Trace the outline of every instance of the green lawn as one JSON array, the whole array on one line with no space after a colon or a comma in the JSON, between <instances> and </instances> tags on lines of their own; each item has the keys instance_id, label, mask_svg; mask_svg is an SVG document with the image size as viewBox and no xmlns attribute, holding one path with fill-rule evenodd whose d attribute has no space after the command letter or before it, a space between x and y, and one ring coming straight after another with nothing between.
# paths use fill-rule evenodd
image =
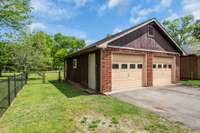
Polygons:
<instances>
[{"instance_id":1,"label":"green lawn","mask_svg":"<svg viewBox=\"0 0 200 133\"><path fill-rule=\"evenodd\" d=\"M196 86L200 87L200 80L185 80L180 82L182 83L180 84L187 86Z\"/></svg>"},{"instance_id":2,"label":"green lawn","mask_svg":"<svg viewBox=\"0 0 200 133\"><path fill-rule=\"evenodd\" d=\"M49 83L45 84L41 84L41 79L35 75L30 76L31 79L25 87L19 94L16 99L0 120L0 132L19 133L63 133L70 132L68 133L81 132L97 132L101 133L105 132L118 133L129 132L134 133L137 131L148 131L158 133L182 133L191 131L178 123L174 123L162 118L155 114L144 110L140 108L121 101L109 96L97 95L90 95L86 93L79 90L79 88L68 83L59 83L55 81L57 78L57 73L50 73L48 76Z\"/></svg>"}]
</instances>

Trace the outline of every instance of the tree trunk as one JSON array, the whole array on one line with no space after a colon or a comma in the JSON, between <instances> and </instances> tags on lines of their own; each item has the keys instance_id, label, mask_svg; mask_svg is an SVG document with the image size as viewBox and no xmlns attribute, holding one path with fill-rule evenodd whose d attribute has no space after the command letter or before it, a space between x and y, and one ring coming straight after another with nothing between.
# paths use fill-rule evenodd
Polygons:
<instances>
[{"instance_id":1,"label":"tree trunk","mask_svg":"<svg viewBox=\"0 0 200 133\"><path fill-rule=\"evenodd\" d=\"M0 77L2 77L2 70L0 68Z\"/></svg>"}]
</instances>

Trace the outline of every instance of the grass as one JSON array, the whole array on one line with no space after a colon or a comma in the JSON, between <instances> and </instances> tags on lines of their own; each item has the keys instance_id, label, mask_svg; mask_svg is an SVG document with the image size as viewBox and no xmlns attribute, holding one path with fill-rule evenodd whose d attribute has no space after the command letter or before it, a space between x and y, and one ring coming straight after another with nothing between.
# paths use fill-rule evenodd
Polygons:
<instances>
[{"instance_id":1,"label":"grass","mask_svg":"<svg viewBox=\"0 0 200 133\"><path fill-rule=\"evenodd\" d=\"M117 132L121 133L126 132L147 131L155 133L182 133L191 131L178 123L171 122L153 113L144 110L140 108L121 101L115 98L109 96L99 95L90 95L84 92L80 91L78 87L68 83L61 83L57 82L57 73L48 73L48 83L43 84L40 78L35 75L30 75L31 79L25 87L19 94L13 103L5 113L0 120L0 132L11 133L28 133L26 132L47 133L49 132L54 133L91 132Z\"/></svg>"},{"instance_id":2,"label":"grass","mask_svg":"<svg viewBox=\"0 0 200 133\"><path fill-rule=\"evenodd\" d=\"M200 87L200 80L185 80L180 82L182 83L180 84L187 86L196 86Z\"/></svg>"},{"instance_id":3,"label":"grass","mask_svg":"<svg viewBox=\"0 0 200 133\"><path fill-rule=\"evenodd\" d=\"M7 80L4 80L0 81L0 107L6 107L8 104L8 100L6 98L8 94L8 81Z\"/></svg>"}]
</instances>

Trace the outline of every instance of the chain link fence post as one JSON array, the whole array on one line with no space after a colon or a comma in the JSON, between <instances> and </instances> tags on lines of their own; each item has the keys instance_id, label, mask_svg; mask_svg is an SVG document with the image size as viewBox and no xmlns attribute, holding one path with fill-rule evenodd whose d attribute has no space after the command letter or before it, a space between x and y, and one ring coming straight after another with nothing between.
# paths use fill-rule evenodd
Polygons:
<instances>
[{"instance_id":1,"label":"chain link fence post","mask_svg":"<svg viewBox=\"0 0 200 133\"><path fill-rule=\"evenodd\" d=\"M10 77L8 77L8 104L10 107L11 102L10 89Z\"/></svg>"},{"instance_id":2,"label":"chain link fence post","mask_svg":"<svg viewBox=\"0 0 200 133\"><path fill-rule=\"evenodd\" d=\"M26 71L25 76L25 84L27 84L28 77L28 73Z\"/></svg>"},{"instance_id":3,"label":"chain link fence post","mask_svg":"<svg viewBox=\"0 0 200 133\"><path fill-rule=\"evenodd\" d=\"M14 80L14 88L15 98L17 94L16 81L16 76L15 73L13 78Z\"/></svg>"},{"instance_id":4,"label":"chain link fence post","mask_svg":"<svg viewBox=\"0 0 200 133\"><path fill-rule=\"evenodd\" d=\"M20 78L21 82L21 86L20 91L23 87L23 75L21 73Z\"/></svg>"}]
</instances>

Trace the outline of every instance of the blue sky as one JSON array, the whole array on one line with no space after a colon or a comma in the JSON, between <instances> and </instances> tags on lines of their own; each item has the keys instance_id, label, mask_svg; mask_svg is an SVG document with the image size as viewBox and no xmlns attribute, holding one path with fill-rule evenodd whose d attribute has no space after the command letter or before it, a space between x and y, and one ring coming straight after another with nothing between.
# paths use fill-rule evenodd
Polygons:
<instances>
[{"instance_id":1,"label":"blue sky","mask_svg":"<svg viewBox=\"0 0 200 133\"><path fill-rule=\"evenodd\" d=\"M99 40L105 37L106 35L115 33L135 25L148 19L153 17L157 18L161 22L166 19L170 20L186 15L190 14L194 15L195 19L200 19L200 0L31 0L32 13L33 19L33 23L29 26L31 31L44 31L50 34L54 34L59 32L65 35L75 36L82 39L86 40L87 44L89 44Z\"/></svg>"}]
</instances>

